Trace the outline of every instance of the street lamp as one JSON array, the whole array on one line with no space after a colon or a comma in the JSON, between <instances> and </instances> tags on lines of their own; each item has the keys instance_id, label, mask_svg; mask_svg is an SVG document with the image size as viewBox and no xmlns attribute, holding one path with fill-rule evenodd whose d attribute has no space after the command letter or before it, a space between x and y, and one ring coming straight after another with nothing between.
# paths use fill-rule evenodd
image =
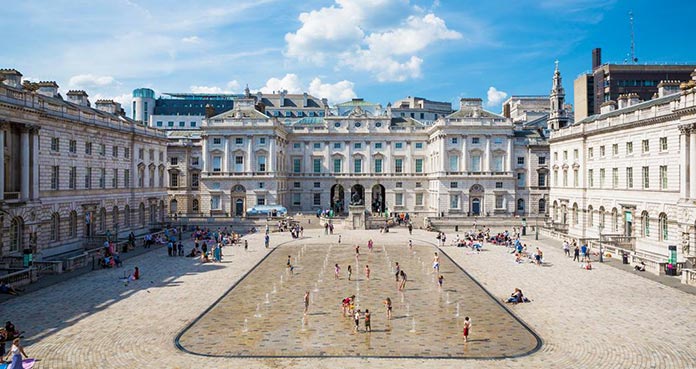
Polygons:
<instances>
[{"instance_id":1,"label":"street lamp","mask_svg":"<svg viewBox=\"0 0 696 369\"><path fill-rule=\"evenodd\" d=\"M599 229L599 262L602 263L603 263L603 257L602 238L602 233L604 228L604 224L600 224Z\"/></svg>"}]
</instances>

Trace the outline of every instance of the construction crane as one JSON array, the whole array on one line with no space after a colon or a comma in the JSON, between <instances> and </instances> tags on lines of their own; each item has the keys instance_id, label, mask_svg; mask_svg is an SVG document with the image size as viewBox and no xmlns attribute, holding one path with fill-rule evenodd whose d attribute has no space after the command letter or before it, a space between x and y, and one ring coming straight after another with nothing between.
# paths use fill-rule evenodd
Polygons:
<instances>
[{"instance_id":1,"label":"construction crane","mask_svg":"<svg viewBox=\"0 0 696 369\"><path fill-rule=\"evenodd\" d=\"M630 63L637 64L638 60L638 59L635 54L635 45L634 22L634 17L632 11L629 11L628 16L629 14L630 32L630 52L631 53L627 54L627 58L623 61L626 63Z\"/></svg>"}]
</instances>

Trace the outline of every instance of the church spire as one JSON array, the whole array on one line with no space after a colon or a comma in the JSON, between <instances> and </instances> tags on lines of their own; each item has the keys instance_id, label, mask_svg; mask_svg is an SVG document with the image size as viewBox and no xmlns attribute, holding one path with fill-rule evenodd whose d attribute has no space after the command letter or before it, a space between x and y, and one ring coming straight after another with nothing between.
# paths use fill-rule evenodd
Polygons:
<instances>
[{"instance_id":1,"label":"church spire","mask_svg":"<svg viewBox=\"0 0 696 369\"><path fill-rule=\"evenodd\" d=\"M557 129L565 127L568 123L568 115L565 109L565 92L562 83L562 79L559 67L559 61L555 59L555 67L552 87L550 95L550 114L548 122L548 129Z\"/></svg>"}]
</instances>

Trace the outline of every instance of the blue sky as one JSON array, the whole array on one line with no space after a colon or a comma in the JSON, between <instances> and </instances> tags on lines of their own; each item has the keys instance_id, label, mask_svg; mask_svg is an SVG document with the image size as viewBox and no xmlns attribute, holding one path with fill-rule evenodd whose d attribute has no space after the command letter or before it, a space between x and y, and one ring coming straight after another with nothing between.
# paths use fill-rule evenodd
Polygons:
<instances>
[{"instance_id":1,"label":"blue sky","mask_svg":"<svg viewBox=\"0 0 696 369\"><path fill-rule=\"evenodd\" d=\"M251 89L269 92L283 88L292 92L307 91L336 103L356 96L385 104L408 95L455 102L461 97L482 97L492 111L500 111L500 103L506 95L549 94L555 58L559 59L569 102L572 102L572 80L591 66L591 48L602 47L604 61L622 63L630 49L628 11L634 11L636 52L640 62L696 62L692 25L680 15L696 13L695 1L646 1L542 0L538 1L370 0L293 1L269 0L204 1L110 0L4 1L0 33L4 35L0 55L0 67L18 69L31 80L56 80L64 91L79 88L87 90L93 101L98 98L115 98L127 107L132 89L147 86L158 92L240 92L247 83Z\"/></svg>"}]
</instances>

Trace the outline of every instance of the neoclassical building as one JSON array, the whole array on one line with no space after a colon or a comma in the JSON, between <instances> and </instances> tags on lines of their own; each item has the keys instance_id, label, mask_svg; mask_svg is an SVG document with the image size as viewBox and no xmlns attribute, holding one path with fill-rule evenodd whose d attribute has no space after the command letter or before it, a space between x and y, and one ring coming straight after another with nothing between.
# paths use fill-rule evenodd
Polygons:
<instances>
[{"instance_id":1,"label":"neoclassical building","mask_svg":"<svg viewBox=\"0 0 696 369\"><path fill-rule=\"evenodd\" d=\"M572 124L566 125L550 122L551 133L550 144L552 177L550 195L551 204L550 221L556 230L578 239L597 239L632 250L645 259L655 261L666 260L670 244L677 246L679 261L696 262L696 70L692 75L694 79L687 83L664 81L659 84L659 92L651 100L641 101L636 94L622 94L618 100L604 103L600 114L590 116Z\"/></svg>"},{"instance_id":2,"label":"neoclassical building","mask_svg":"<svg viewBox=\"0 0 696 369\"><path fill-rule=\"evenodd\" d=\"M461 99L459 110L428 125L409 117L394 116L389 105L384 110L358 99L340 105L342 114L304 117L288 122L260 111L255 96L247 94L245 98L235 99L234 109L202 120L201 130L170 133L169 161L170 210L180 215L245 216L248 209L258 205L283 205L293 213L333 208L337 213L346 213L349 203L358 204L370 212L396 211L435 216L542 214L546 211L546 168L548 149L543 127L514 124L508 119L483 109L481 99Z\"/></svg>"},{"instance_id":3,"label":"neoclassical building","mask_svg":"<svg viewBox=\"0 0 696 369\"><path fill-rule=\"evenodd\" d=\"M38 260L60 257L82 251L89 240L107 233L120 233L124 236L131 231L141 232L147 230L151 224L163 221L166 213L166 161L167 138L162 132L125 117L119 104L109 100L98 100L93 108L84 90L69 91L64 99L58 92L58 85L52 81L33 83L22 80L22 74L13 69L1 69L0 74L0 141L3 145L0 151L0 256L19 256L25 249L31 249Z\"/></svg>"}]
</instances>

